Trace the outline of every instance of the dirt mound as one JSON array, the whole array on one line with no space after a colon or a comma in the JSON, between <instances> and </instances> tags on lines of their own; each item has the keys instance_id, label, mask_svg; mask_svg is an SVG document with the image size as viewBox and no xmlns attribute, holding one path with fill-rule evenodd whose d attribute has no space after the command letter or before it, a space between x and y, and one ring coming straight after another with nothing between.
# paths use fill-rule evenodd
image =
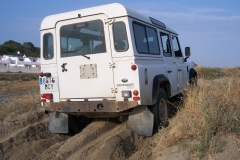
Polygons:
<instances>
[{"instance_id":1,"label":"dirt mound","mask_svg":"<svg viewBox=\"0 0 240 160\"><path fill-rule=\"evenodd\" d=\"M30 111L21 115L17 115L17 113L12 113L2 121L0 131L0 159L118 159L116 160L125 159L152 159L151 154L151 144L150 140L143 136L141 136L126 129L126 122L120 123L114 119L96 119L92 122L79 133L73 136L61 134L53 134L48 131L48 116L44 114L42 110ZM140 150L144 147L144 151Z\"/></svg>"},{"instance_id":2,"label":"dirt mound","mask_svg":"<svg viewBox=\"0 0 240 160\"><path fill-rule=\"evenodd\" d=\"M127 129L126 128L126 122L121 123L114 119L95 119L80 132L75 135L53 134L48 131L48 116L44 114L43 110L39 109L34 111L33 110L19 115L16 111L7 116L0 124L0 159L21 159L39 159L44 160L49 159L80 159L99 160L106 159L122 160L129 159L133 160L137 159L142 160L149 160L156 159L154 160L181 159L191 159L191 147L185 148L181 144L153 153L156 148L161 132L156 134L152 137L141 136ZM228 147L222 152L216 154L213 158L221 159L221 157L229 157L232 159L238 157L238 149L240 144L236 145L237 143L230 138L227 138L222 141L227 144L224 146Z\"/></svg>"},{"instance_id":3,"label":"dirt mound","mask_svg":"<svg viewBox=\"0 0 240 160\"><path fill-rule=\"evenodd\" d=\"M0 159L34 159L52 145L56 143L67 139L69 137L65 135L59 135L50 133L47 128L47 116L42 113L44 112L38 111L31 111L17 116L15 112L11 114L5 118L1 125L0 132L0 149L1 147L0 154Z\"/></svg>"},{"instance_id":4,"label":"dirt mound","mask_svg":"<svg viewBox=\"0 0 240 160\"><path fill-rule=\"evenodd\" d=\"M88 125L75 135L55 134L49 132L48 127L48 115L44 114L44 110L40 106L38 98L39 96L38 92L39 86L38 81L24 81L18 82L6 81L0 81L0 156L0 160L13 159L25 160L28 159L39 159L43 160L48 159L61 159L106 160L110 159L117 160L127 159L132 160L167 160L190 159L199 159L199 156L196 156L196 147L200 142L193 138L187 139L181 139L169 145L167 145L159 142L162 139L172 138L168 131L171 125L176 125L173 120L177 117L176 114L181 104L173 104L179 99L176 97L170 100L172 105L169 109L170 126L166 129L161 130L152 137L141 136L126 129L126 122L121 123L114 119L95 119ZM234 135L227 135L223 134L215 140L210 149L205 155L204 159L227 159L231 160L240 158L240 139ZM211 81L204 80L199 80L199 86L203 84L208 86L212 85ZM15 103L18 105L13 105L18 99L22 103ZM224 81L227 79L217 79L216 81ZM159 147L159 144L165 145L165 147ZM239 121L239 116L234 118ZM182 119L179 119L183 124Z\"/></svg>"}]
</instances>

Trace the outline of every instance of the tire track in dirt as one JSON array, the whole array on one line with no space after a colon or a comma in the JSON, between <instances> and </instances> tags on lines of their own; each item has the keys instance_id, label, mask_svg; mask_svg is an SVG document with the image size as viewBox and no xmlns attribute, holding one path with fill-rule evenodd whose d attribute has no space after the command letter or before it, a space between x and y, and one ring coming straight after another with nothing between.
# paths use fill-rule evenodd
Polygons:
<instances>
[{"instance_id":1,"label":"tire track in dirt","mask_svg":"<svg viewBox=\"0 0 240 160\"><path fill-rule=\"evenodd\" d=\"M27 112L20 114L16 111L7 116L0 124L0 159L39 159L43 160L62 159L84 159L95 160L107 159L122 160L128 159L133 160L137 159L142 160L153 160L152 153L153 149L156 145L159 134L158 133L151 137L141 136L127 129L126 128L126 122L121 123L115 119L95 119L79 133L73 136L62 134L54 134L48 131L48 115L44 114L44 108L38 107Z\"/></svg>"},{"instance_id":2,"label":"tire track in dirt","mask_svg":"<svg viewBox=\"0 0 240 160\"><path fill-rule=\"evenodd\" d=\"M1 136L0 142L4 141L4 139L5 139L12 136L15 132L17 132L28 125L31 124L38 122L43 122L43 121L47 122L47 116L42 112L29 111L29 112L24 113L20 115L16 112L14 112L9 115L1 122L0 127L0 138Z\"/></svg>"},{"instance_id":3,"label":"tire track in dirt","mask_svg":"<svg viewBox=\"0 0 240 160\"><path fill-rule=\"evenodd\" d=\"M47 126L47 115L44 115L43 110L35 111L31 110L31 111L24 113L20 115L16 112L14 112L9 115L1 122L0 127L0 159L34 159L43 152L49 147L55 143L65 140L68 136L59 135L55 135L49 132Z\"/></svg>"},{"instance_id":4,"label":"tire track in dirt","mask_svg":"<svg viewBox=\"0 0 240 160\"><path fill-rule=\"evenodd\" d=\"M101 120L97 119L87 126L83 131L68 139L60 145L56 145L56 146L45 151L39 159L99 159L115 159L117 160L130 158L133 153L134 153L143 146L144 137L130 131L126 127L126 123L119 124L114 120L107 121L105 120ZM144 160L146 159L152 158L145 156ZM149 153L148 156L152 156ZM152 150L147 150L150 152Z\"/></svg>"},{"instance_id":5,"label":"tire track in dirt","mask_svg":"<svg viewBox=\"0 0 240 160\"><path fill-rule=\"evenodd\" d=\"M44 108L38 107L28 112L21 114L17 112L12 113L5 118L0 124L0 159L35 159L46 160L59 159L82 159L97 160L106 159L123 160L127 159L152 160L152 151L158 142L157 141L159 134L156 134L152 137L141 136L125 128L127 122L120 123L117 119L95 119L80 132L73 136L62 134L54 134L48 131L48 115L44 114Z\"/></svg>"},{"instance_id":6,"label":"tire track in dirt","mask_svg":"<svg viewBox=\"0 0 240 160\"><path fill-rule=\"evenodd\" d=\"M31 124L21 130L4 141L0 143L1 152L0 155L1 159L34 159L37 155L45 150L45 148L50 146L56 142L56 141L60 141L65 138L58 135L50 135L51 133L47 131L47 127L46 123L42 123L39 123Z\"/></svg>"},{"instance_id":7,"label":"tire track in dirt","mask_svg":"<svg viewBox=\"0 0 240 160\"><path fill-rule=\"evenodd\" d=\"M70 138L64 142L62 146L60 146L57 150L57 154L54 150L53 157L54 155L55 159L65 159L75 153L83 150L84 152L85 148L88 148L92 146L90 145L96 141L97 139L101 139L100 137L104 136L107 132L116 126L117 124L112 123L107 121L102 120L98 121L95 121L91 123L86 127L83 130L83 131ZM96 146L96 142L94 146L91 147L94 147Z\"/></svg>"},{"instance_id":8,"label":"tire track in dirt","mask_svg":"<svg viewBox=\"0 0 240 160\"><path fill-rule=\"evenodd\" d=\"M151 146L150 148L151 139L141 136L126 129L126 122L120 123L115 119L96 119L87 126L79 133L73 136L61 134L54 134L48 131L48 116L44 114L42 109L37 111L30 111L17 116L14 112L11 114L2 121L0 129L0 159L25 159L39 159L43 160L48 159L114 159L118 160L127 159L151 159Z\"/></svg>"}]
</instances>

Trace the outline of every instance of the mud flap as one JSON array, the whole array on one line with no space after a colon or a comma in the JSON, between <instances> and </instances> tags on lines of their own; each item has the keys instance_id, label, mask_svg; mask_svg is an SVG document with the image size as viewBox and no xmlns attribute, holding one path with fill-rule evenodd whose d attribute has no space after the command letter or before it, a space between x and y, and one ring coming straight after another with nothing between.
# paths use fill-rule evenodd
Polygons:
<instances>
[{"instance_id":1,"label":"mud flap","mask_svg":"<svg viewBox=\"0 0 240 160\"><path fill-rule=\"evenodd\" d=\"M146 136L152 136L153 132L154 115L151 113L147 106L137 106L139 107L135 107L132 112L131 111L128 118L127 127L127 128L139 134Z\"/></svg>"},{"instance_id":2,"label":"mud flap","mask_svg":"<svg viewBox=\"0 0 240 160\"><path fill-rule=\"evenodd\" d=\"M49 125L48 127L50 132L55 133L68 133L68 115L63 113L56 112L53 112L49 113Z\"/></svg>"}]
</instances>

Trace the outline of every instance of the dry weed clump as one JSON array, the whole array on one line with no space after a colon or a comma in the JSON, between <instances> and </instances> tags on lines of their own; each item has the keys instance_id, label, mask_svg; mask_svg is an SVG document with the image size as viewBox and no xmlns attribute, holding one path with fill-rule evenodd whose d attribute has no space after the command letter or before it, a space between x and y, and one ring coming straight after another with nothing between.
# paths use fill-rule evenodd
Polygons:
<instances>
[{"instance_id":1,"label":"dry weed clump","mask_svg":"<svg viewBox=\"0 0 240 160\"><path fill-rule=\"evenodd\" d=\"M0 119L4 118L4 117L13 112L20 114L27 111L35 109L40 103L40 98L39 93L36 89L32 88L30 92L27 94L16 96L15 96L12 98L5 97L1 97L0 101L1 100L5 99L3 100L5 101L1 101L0 108Z\"/></svg>"},{"instance_id":2,"label":"dry weed clump","mask_svg":"<svg viewBox=\"0 0 240 160\"><path fill-rule=\"evenodd\" d=\"M198 66L196 68L198 75L198 77L205 79L211 80L220 78L225 77L233 76L235 75L239 75L240 77L240 68L214 68Z\"/></svg>"},{"instance_id":3,"label":"dry weed clump","mask_svg":"<svg viewBox=\"0 0 240 160\"><path fill-rule=\"evenodd\" d=\"M20 72L16 73L12 72L2 72L4 73L0 73L0 81L27 81L34 80L38 80L39 77L38 74L34 73L24 73Z\"/></svg>"},{"instance_id":4,"label":"dry weed clump","mask_svg":"<svg viewBox=\"0 0 240 160\"><path fill-rule=\"evenodd\" d=\"M198 156L201 158L205 155L206 152L210 151L215 143L216 138L229 133L233 133L240 137L240 134L240 70L238 69L233 70L225 69L224 72L228 73L228 77L220 81L214 81L216 80L208 81L204 80L196 86L188 86L183 98L184 107L179 111L175 117L171 119L169 127L164 129L160 131L160 135L161 134L157 149L161 149L179 142L180 140L185 139L191 140L192 139L198 140L199 144L196 146L195 150Z\"/></svg>"}]
</instances>

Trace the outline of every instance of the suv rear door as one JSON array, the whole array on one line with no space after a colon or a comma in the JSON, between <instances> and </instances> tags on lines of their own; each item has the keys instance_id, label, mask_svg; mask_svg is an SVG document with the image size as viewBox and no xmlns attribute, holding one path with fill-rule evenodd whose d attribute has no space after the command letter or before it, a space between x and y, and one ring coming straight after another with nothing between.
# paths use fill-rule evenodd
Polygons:
<instances>
[{"instance_id":1,"label":"suv rear door","mask_svg":"<svg viewBox=\"0 0 240 160\"><path fill-rule=\"evenodd\" d=\"M57 58L57 62L59 81L59 85L60 99L100 98L113 97L115 96L112 90L114 89L113 76L113 72L111 67L109 67L112 63L112 59L109 36L109 29L108 24L104 23L104 19L107 19L106 15L101 14L92 16L62 21L61 21L56 24Z\"/></svg>"}]
</instances>

